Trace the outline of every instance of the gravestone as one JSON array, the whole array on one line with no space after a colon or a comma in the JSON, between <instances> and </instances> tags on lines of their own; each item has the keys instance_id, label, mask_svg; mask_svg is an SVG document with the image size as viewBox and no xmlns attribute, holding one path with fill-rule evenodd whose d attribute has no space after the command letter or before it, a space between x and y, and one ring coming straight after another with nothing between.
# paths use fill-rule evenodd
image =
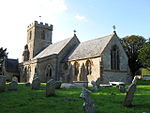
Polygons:
<instances>
[{"instance_id":1,"label":"gravestone","mask_svg":"<svg viewBox=\"0 0 150 113\"><path fill-rule=\"evenodd\" d=\"M13 78L12 76L12 81L16 81L18 84L18 79L15 75Z\"/></svg>"},{"instance_id":2,"label":"gravestone","mask_svg":"<svg viewBox=\"0 0 150 113\"><path fill-rule=\"evenodd\" d=\"M18 84L16 81L12 81L8 86L8 90L13 90L11 91L17 90Z\"/></svg>"},{"instance_id":3,"label":"gravestone","mask_svg":"<svg viewBox=\"0 0 150 113\"><path fill-rule=\"evenodd\" d=\"M129 87L127 91L126 96L124 102L124 104L123 105L127 107L132 107L132 103L135 91L136 91L136 84L134 83L132 83Z\"/></svg>"},{"instance_id":4,"label":"gravestone","mask_svg":"<svg viewBox=\"0 0 150 113\"><path fill-rule=\"evenodd\" d=\"M100 85L101 83L102 85L102 81L100 77L96 80L96 84L99 89Z\"/></svg>"},{"instance_id":5,"label":"gravestone","mask_svg":"<svg viewBox=\"0 0 150 113\"><path fill-rule=\"evenodd\" d=\"M60 89L62 82L60 81L56 81L55 89L56 87L56 89Z\"/></svg>"},{"instance_id":6,"label":"gravestone","mask_svg":"<svg viewBox=\"0 0 150 113\"><path fill-rule=\"evenodd\" d=\"M120 92L123 93L127 92L126 91L125 86L119 85L118 87Z\"/></svg>"},{"instance_id":7,"label":"gravestone","mask_svg":"<svg viewBox=\"0 0 150 113\"><path fill-rule=\"evenodd\" d=\"M5 91L6 81L6 77L2 75L0 75L0 92L1 92Z\"/></svg>"},{"instance_id":8,"label":"gravestone","mask_svg":"<svg viewBox=\"0 0 150 113\"><path fill-rule=\"evenodd\" d=\"M37 77L35 77L32 82L32 89L36 90L40 89L40 79Z\"/></svg>"},{"instance_id":9,"label":"gravestone","mask_svg":"<svg viewBox=\"0 0 150 113\"><path fill-rule=\"evenodd\" d=\"M46 87L46 96L54 96L55 95L55 91L56 83L53 79L51 79L47 82Z\"/></svg>"},{"instance_id":10,"label":"gravestone","mask_svg":"<svg viewBox=\"0 0 150 113\"><path fill-rule=\"evenodd\" d=\"M97 92L99 90L95 81L91 81L91 83L93 86L92 85L92 90Z\"/></svg>"},{"instance_id":11,"label":"gravestone","mask_svg":"<svg viewBox=\"0 0 150 113\"><path fill-rule=\"evenodd\" d=\"M94 104L92 99L90 97L91 90L90 92L88 89L84 88L82 88L82 94L81 92L80 97L84 99L83 108L85 113L96 113L96 108L95 104Z\"/></svg>"}]
</instances>

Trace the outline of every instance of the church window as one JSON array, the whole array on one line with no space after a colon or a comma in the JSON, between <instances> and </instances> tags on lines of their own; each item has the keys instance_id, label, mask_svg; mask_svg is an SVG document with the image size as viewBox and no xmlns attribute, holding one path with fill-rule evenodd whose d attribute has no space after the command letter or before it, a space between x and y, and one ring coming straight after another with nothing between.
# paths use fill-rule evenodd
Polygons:
<instances>
[{"instance_id":1,"label":"church window","mask_svg":"<svg viewBox=\"0 0 150 113\"><path fill-rule=\"evenodd\" d=\"M112 45L111 54L111 69L114 70L119 70L120 66L119 52L119 48L115 45L113 47Z\"/></svg>"},{"instance_id":2,"label":"church window","mask_svg":"<svg viewBox=\"0 0 150 113\"><path fill-rule=\"evenodd\" d=\"M79 70L79 66L78 62L75 62L74 65L75 72L75 76L78 76Z\"/></svg>"},{"instance_id":3,"label":"church window","mask_svg":"<svg viewBox=\"0 0 150 113\"><path fill-rule=\"evenodd\" d=\"M45 40L45 31L44 29L41 33L41 39Z\"/></svg>"},{"instance_id":4,"label":"church window","mask_svg":"<svg viewBox=\"0 0 150 113\"><path fill-rule=\"evenodd\" d=\"M91 68L91 61L89 60L87 60L85 66L86 64L86 69L87 75L90 75L92 73Z\"/></svg>"}]
</instances>

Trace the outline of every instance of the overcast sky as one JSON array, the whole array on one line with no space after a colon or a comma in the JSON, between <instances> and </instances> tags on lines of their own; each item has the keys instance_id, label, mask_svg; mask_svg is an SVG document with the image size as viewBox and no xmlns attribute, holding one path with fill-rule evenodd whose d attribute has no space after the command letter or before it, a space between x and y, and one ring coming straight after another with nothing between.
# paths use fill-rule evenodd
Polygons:
<instances>
[{"instance_id":1,"label":"overcast sky","mask_svg":"<svg viewBox=\"0 0 150 113\"><path fill-rule=\"evenodd\" d=\"M6 48L9 53L8 58L21 58L24 47L26 43L27 30L27 26L36 20L45 23L54 24L53 38L53 42L56 42L74 35L73 34L74 28L77 32L77 35L80 41L84 41L111 34L113 30L112 27L114 25L116 26L116 30L119 37L123 37L128 35L132 35L132 34L144 36L146 38L150 38L150 18L149 14L150 10L150 0L1 0L0 3L0 47ZM38 17L41 16L41 18Z\"/></svg>"}]
</instances>

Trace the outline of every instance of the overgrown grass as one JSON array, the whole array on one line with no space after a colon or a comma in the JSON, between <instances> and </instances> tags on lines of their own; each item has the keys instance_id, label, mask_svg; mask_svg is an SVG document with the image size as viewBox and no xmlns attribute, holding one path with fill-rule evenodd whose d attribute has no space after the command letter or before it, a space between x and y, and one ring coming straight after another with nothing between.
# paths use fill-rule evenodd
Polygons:
<instances>
[{"instance_id":1,"label":"overgrown grass","mask_svg":"<svg viewBox=\"0 0 150 113\"><path fill-rule=\"evenodd\" d=\"M144 75L150 75L150 68L145 68L141 70L141 74Z\"/></svg>"},{"instance_id":2,"label":"overgrown grass","mask_svg":"<svg viewBox=\"0 0 150 113\"><path fill-rule=\"evenodd\" d=\"M17 91L10 91L6 90L5 92L0 93L0 113L83 113L83 110L82 105L84 101L80 98L79 97L80 94L82 89L67 89L69 90L64 89L60 89L56 90L56 96L52 97L46 97L45 94L45 84L42 84L41 89L39 90L32 90L31 87L27 87L23 84L19 84L19 87ZM150 113L150 85L137 85L137 90L134 97L133 104L134 106L130 108L127 108L123 106L123 102L125 97L125 93L120 93L118 89L119 88L114 87L100 88L100 92L95 92L91 94L93 100L96 105L96 107L99 111L99 113L144 113L142 112ZM141 84L144 84L143 80Z\"/></svg>"}]
</instances>

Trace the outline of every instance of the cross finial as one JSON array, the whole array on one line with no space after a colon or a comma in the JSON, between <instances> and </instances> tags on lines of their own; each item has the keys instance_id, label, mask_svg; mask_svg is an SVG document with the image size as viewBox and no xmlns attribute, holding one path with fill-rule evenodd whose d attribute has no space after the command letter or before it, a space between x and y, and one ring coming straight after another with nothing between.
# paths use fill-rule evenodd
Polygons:
<instances>
[{"instance_id":1,"label":"cross finial","mask_svg":"<svg viewBox=\"0 0 150 113\"><path fill-rule=\"evenodd\" d=\"M113 25L113 31L116 35L116 27L117 26Z\"/></svg>"},{"instance_id":2,"label":"cross finial","mask_svg":"<svg viewBox=\"0 0 150 113\"><path fill-rule=\"evenodd\" d=\"M41 23L41 17L43 16L39 16L39 20Z\"/></svg>"},{"instance_id":3,"label":"cross finial","mask_svg":"<svg viewBox=\"0 0 150 113\"><path fill-rule=\"evenodd\" d=\"M113 30L115 31L116 30L116 26L114 24L113 26Z\"/></svg>"},{"instance_id":4,"label":"cross finial","mask_svg":"<svg viewBox=\"0 0 150 113\"><path fill-rule=\"evenodd\" d=\"M76 30L73 31L74 33L75 36L77 31Z\"/></svg>"}]
</instances>

